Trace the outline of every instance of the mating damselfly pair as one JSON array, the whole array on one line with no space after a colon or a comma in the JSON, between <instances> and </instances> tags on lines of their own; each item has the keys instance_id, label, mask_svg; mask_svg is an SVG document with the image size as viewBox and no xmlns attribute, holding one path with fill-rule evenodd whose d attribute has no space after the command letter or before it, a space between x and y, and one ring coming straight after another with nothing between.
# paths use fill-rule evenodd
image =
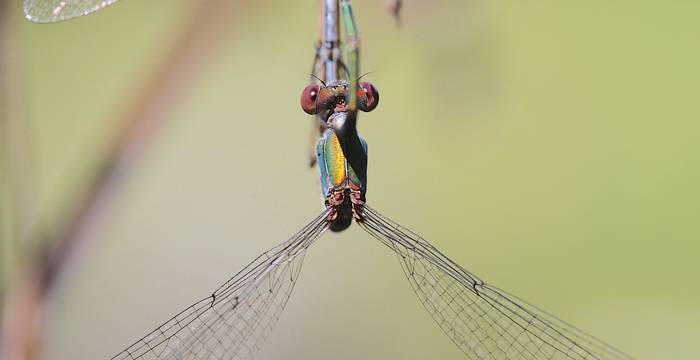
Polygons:
<instances>
[{"instance_id":1,"label":"mating damselfly pair","mask_svg":"<svg viewBox=\"0 0 700 360\"><path fill-rule=\"evenodd\" d=\"M359 38L349 1L328 0L323 2L323 25L314 60L312 83L303 90L301 100L303 110L314 115L322 132L315 147L325 209L293 237L262 254L214 292L181 312L116 356L115 359L253 359L280 316L299 277L302 262L308 248L327 230L342 231L355 221L371 235L396 253L408 280L423 305L444 332L471 359L624 359L629 357L616 349L504 291L490 285L452 261L423 238L384 216L366 204L367 178L367 144L357 133L357 110L371 111L378 105L379 91L369 82L360 82L359 59ZM56 21L91 12L112 2L106 1L27 1L27 9L42 9L48 15L32 14L34 20Z\"/></svg>"}]
</instances>

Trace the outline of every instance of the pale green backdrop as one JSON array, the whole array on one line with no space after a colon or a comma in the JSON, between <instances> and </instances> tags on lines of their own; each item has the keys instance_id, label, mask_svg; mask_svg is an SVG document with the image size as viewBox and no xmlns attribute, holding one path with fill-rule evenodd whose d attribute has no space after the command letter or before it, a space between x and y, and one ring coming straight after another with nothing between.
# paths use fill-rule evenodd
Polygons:
<instances>
[{"instance_id":1,"label":"pale green backdrop","mask_svg":"<svg viewBox=\"0 0 700 360\"><path fill-rule=\"evenodd\" d=\"M362 65L382 94L377 111L360 117L360 130L369 142L369 204L427 238L457 262L495 284L517 294L642 359L697 359L700 331L700 244L700 151L698 147L700 84L700 1L405 1L402 27L397 29L378 1L354 1L363 42ZM310 119L299 108L298 95L306 83L316 32L316 3L309 1L248 1L231 23L223 45L174 111L174 116L125 181L96 239L80 250L80 257L65 273L51 302L45 337L49 359L107 359L195 300L205 296L259 253L288 237L321 210L316 171L305 167ZM50 217L95 161L114 127L109 121L162 56L187 8L181 0L125 0L95 15L56 25L37 25L22 21L18 0L13 3L25 71L23 96L33 137L39 209ZM295 293L259 359L460 359L465 357L436 326L411 291L395 257L356 226L341 234L327 234L309 252Z\"/></svg>"}]
</instances>

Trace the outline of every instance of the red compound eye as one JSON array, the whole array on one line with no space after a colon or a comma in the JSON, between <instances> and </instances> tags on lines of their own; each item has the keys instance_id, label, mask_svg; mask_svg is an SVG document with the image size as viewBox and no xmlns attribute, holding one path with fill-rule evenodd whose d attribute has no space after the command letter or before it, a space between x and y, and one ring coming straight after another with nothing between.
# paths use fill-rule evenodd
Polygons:
<instances>
[{"instance_id":1,"label":"red compound eye","mask_svg":"<svg viewBox=\"0 0 700 360\"><path fill-rule=\"evenodd\" d=\"M319 85L313 84L314 85L309 85L305 87L301 95L300 100L301 106L304 111L309 114L314 114L316 111L316 100L320 89Z\"/></svg>"},{"instance_id":2,"label":"red compound eye","mask_svg":"<svg viewBox=\"0 0 700 360\"><path fill-rule=\"evenodd\" d=\"M357 92L365 93L363 94L358 93L359 96L366 95L367 99L366 106L360 110L368 112L373 110L378 105L379 99L379 93L375 86L369 82L360 82L359 85L361 89Z\"/></svg>"}]
</instances>

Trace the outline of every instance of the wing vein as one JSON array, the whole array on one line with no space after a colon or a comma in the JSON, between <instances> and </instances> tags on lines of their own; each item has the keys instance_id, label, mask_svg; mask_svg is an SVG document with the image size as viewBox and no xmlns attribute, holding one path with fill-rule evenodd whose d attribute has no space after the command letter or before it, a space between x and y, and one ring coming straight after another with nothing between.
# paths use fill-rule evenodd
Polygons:
<instances>
[{"instance_id":1,"label":"wing vein","mask_svg":"<svg viewBox=\"0 0 700 360\"><path fill-rule=\"evenodd\" d=\"M300 272L306 250L327 228L327 209L310 222L292 237L257 257L239 272L219 287L209 296L196 302L112 358L114 360L133 359L252 359L261 347L267 336L272 330L292 293L295 284Z\"/></svg>"},{"instance_id":2,"label":"wing vein","mask_svg":"<svg viewBox=\"0 0 700 360\"><path fill-rule=\"evenodd\" d=\"M455 263L423 238L365 205L360 224L369 234L396 253L405 274L421 303L441 329L471 359L579 359L583 360L632 359L630 356L542 310L508 293L486 283L472 273Z\"/></svg>"}]
</instances>

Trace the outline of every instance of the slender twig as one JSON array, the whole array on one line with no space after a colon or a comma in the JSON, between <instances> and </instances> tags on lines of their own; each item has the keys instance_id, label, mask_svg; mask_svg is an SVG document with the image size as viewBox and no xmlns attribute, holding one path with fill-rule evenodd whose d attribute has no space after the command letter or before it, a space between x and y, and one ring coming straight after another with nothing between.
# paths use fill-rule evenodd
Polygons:
<instances>
[{"instance_id":1,"label":"slender twig","mask_svg":"<svg viewBox=\"0 0 700 360\"><path fill-rule=\"evenodd\" d=\"M205 68L204 62L209 59L214 46L221 42L226 26L230 26L232 14L240 12L240 6L234 4L229 0L209 0L194 2L191 14L162 62L153 74L137 93L130 105L118 118L117 123L121 124L105 158L96 167L83 197L74 207L77 210L62 223L66 225L58 238L59 244L51 257L51 261L46 268L45 280L49 288L62 265L78 241L84 239L94 237L87 233L97 216L105 196L109 197L118 181L144 150L144 147L152 142L154 137L165 124L188 89L188 85L198 72Z\"/></svg>"},{"instance_id":2,"label":"slender twig","mask_svg":"<svg viewBox=\"0 0 700 360\"><path fill-rule=\"evenodd\" d=\"M0 173L4 174L8 174L9 164L9 148L8 144L9 134L9 117L7 93L7 62L6 57L8 45L7 43L8 31L6 5L5 0L0 0ZM12 266L12 258L9 254L14 252L11 250L14 239L14 212L11 208L11 201L8 197L11 192L9 190L10 186L8 176L0 176L0 194L5 193L6 195L0 199L0 287L0 307L2 304L2 294L8 283L8 274Z\"/></svg>"},{"instance_id":3,"label":"slender twig","mask_svg":"<svg viewBox=\"0 0 700 360\"><path fill-rule=\"evenodd\" d=\"M4 0L0 0L0 175L0 194L2 218L1 250L2 256L2 275L0 292L4 292L11 283L20 264L21 255L32 245L27 239L32 230L37 226L36 195L37 186L35 172L34 144L30 124L27 120L25 102L26 87L25 66L23 46L17 33L16 18L9 16L12 12L6 11L9 4Z\"/></svg>"},{"instance_id":4,"label":"slender twig","mask_svg":"<svg viewBox=\"0 0 700 360\"><path fill-rule=\"evenodd\" d=\"M8 298L4 311L2 332L0 336L0 358L9 360L32 359L40 358L38 335L44 304L61 274L81 244L97 237L96 228L101 217L125 172L129 169L169 118L181 98L186 94L187 86L204 67L204 62L211 58L216 45L222 42L226 27L232 24L232 15L241 13L242 4L226 0L192 1L192 10L163 60L126 108L116 116L115 123L120 124L117 134L108 147L107 155L97 163L85 189L65 213L66 217L61 222L57 232L44 232L38 235L46 241L37 242L47 245L29 264L17 286Z\"/></svg>"},{"instance_id":5,"label":"slender twig","mask_svg":"<svg viewBox=\"0 0 700 360\"><path fill-rule=\"evenodd\" d=\"M36 272L28 271L18 282L15 275L20 265L20 256L25 252L19 246L26 242L30 221L34 203L32 194L33 182L29 135L19 94L23 92L21 77L22 70L18 46L7 1L0 0L0 172L2 176L0 180L0 244L2 255L2 263L0 285L0 325L0 359L35 359L36 342L38 338L37 318L41 318ZM12 296L7 296L13 288Z\"/></svg>"}]
</instances>

